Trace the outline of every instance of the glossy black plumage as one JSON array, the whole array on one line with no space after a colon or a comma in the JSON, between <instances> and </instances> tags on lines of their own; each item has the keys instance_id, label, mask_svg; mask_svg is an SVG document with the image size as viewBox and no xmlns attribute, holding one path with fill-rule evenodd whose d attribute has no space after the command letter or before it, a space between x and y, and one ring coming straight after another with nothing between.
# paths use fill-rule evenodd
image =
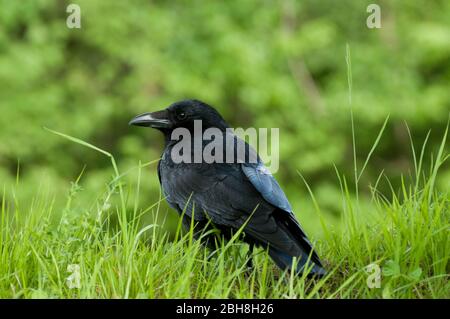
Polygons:
<instances>
[{"instance_id":1,"label":"glossy black plumage","mask_svg":"<svg viewBox=\"0 0 450 319\"><path fill-rule=\"evenodd\" d=\"M293 256L300 260L297 268L298 272L304 271L306 260L310 260L309 268L312 274L320 276L326 274L317 255L313 250L312 246L300 226L284 193L275 179L268 171L257 156L257 162L249 162L247 158L243 161L232 163L174 163L171 152L177 141L171 140L171 134L174 129L180 127L193 131L193 120L202 120L203 129L214 127L224 132L224 140L229 132L225 133L228 125L216 110L202 102L194 100L186 100L174 104L165 110L155 113L144 114L133 119L130 124L153 127L163 132L165 139L165 148L158 166L158 174L163 191L170 206L183 215L185 225L190 225L192 217L198 226L214 226L225 234L237 230L246 223L244 240L251 244L259 245L268 249L270 256L281 269L291 268ZM254 151L250 146L232 135L234 143L245 143L246 155ZM193 136L192 139L200 139L201 145L206 146L210 141L205 141L199 136ZM197 141L192 140L192 146Z\"/></svg>"}]
</instances>

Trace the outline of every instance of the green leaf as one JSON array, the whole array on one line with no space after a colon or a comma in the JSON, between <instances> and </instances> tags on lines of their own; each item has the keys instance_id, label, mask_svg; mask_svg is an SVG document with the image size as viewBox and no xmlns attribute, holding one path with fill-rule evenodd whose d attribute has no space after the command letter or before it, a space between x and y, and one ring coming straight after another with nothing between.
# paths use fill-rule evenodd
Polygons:
<instances>
[{"instance_id":1,"label":"green leaf","mask_svg":"<svg viewBox=\"0 0 450 319\"><path fill-rule=\"evenodd\" d=\"M396 262L392 260L388 260L383 268L383 275L389 277L395 277L400 275L401 274L400 269L400 265Z\"/></svg>"},{"instance_id":2,"label":"green leaf","mask_svg":"<svg viewBox=\"0 0 450 319\"><path fill-rule=\"evenodd\" d=\"M392 292L391 294L392 290L391 292L390 282L386 284L382 291L382 298L385 299L391 299L392 297Z\"/></svg>"},{"instance_id":3,"label":"green leaf","mask_svg":"<svg viewBox=\"0 0 450 319\"><path fill-rule=\"evenodd\" d=\"M409 273L408 276L411 279L415 281L418 281L420 278L422 274L422 270L421 267L419 267Z\"/></svg>"}]
</instances>

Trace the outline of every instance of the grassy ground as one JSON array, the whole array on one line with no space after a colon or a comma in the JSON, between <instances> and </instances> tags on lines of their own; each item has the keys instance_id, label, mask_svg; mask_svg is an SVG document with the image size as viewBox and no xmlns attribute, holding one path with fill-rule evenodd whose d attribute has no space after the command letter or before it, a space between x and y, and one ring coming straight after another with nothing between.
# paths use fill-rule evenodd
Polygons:
<instances>
[{"instance_id":1,"label":"grassy ground","mask_svg":"<svg viewBox=\"0 0 450 319\"><path fill-rule=\"evenodd\" d=\"M314 281L278 270L264 251L256 249L253 254L255 268L247 269L247 246L234 239L215 251L208 250L192 239L192 232L177 231L175 238L171 237L157 221L160 215L159 202L144 209L135 204L133 209L128 209L131 189L123 184L113 157L109 153L96 149L111 158L115 176L96 204L80 213L71 209L78 189L78 180L74 182L63 213L55 212L52 206L53 200L39 195L29 208L23 208L15 195L16 188L4 191L1 210L0 239L0 298L249 298L450 298L449 265L450 240L449 235L450 219L448 194L434 189L439 167L449 158L445 153L446 135L430 170L423 169L424 148L414 156L415 177L403 181L401 189L392 191L387 197L377 191L378 182L386 177L382 175L372 188L372 200L370 206L360 207L359 200L351 196L345 178L336 170L342 191L342 228L339 232L329 228L312 193L311 198L316 207L317 216L321 219L325 236L316 246L329 271L327 278ZM142 215L151 215L155 221L144 225L139 220ZM139 177L132 190L139 193ZM64 136L88 147L95 148L81 141ZM356 181L362 172L355 171ZM381 281L377 288L377 275Z\"/></svg>"}]
</instances>

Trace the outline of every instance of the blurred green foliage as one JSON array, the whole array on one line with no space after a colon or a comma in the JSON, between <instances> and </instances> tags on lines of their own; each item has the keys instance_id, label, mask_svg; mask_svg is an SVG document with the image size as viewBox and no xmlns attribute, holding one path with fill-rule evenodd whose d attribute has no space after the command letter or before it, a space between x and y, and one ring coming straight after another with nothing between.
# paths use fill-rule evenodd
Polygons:
<instances>
[{"instance_id":1,"label":"blurred green foliage","mask_svg":"<svg viewBox=\"0 0 450 319\"><path fill-rule=\"evenodd\" d=\"M0 0L0 181L14 183L19 160L22 195L30 197L47 186L59 201L71 189L68 181L74 180L86 164L86 172L81 183L87 191L83 196L94 199L112 173L109 160L100 155L48 133L43 126L78 137L111 152L116 156L122 170L159 158L163 142L158 132L127 127L128 120L137 113L158 110L182 98L197 98L216 106L233 127L280 127L280 171L276 174L299 215L314 216L309 204L310 200L297 171L309 182L327 213L338 216L340 209L340 192L333 164L350 177L353 169L349 98L345 58L346 43L351 47L353 84L352 103L355 119L358 165L361 167L385 118L390 114L388 126L361 182L361 186L374 182L382 169L390 177L410 173L412 160L405 120L411 129L415 146L420 147L431 128L429 152L438 146L449 117L450 103L450 1L380 1L382 29L366 28L367 5L373 1L326 0L286 1L120 1L76 0L81 8L81 29L66 28L66 7L71 1L42 0L24 1ZM160 195L155 166L143 172L143 203L153 203ZM450 171L447 166L440 176L439 185L448 190L450 186Z\"/></svg>"}]
</instances>

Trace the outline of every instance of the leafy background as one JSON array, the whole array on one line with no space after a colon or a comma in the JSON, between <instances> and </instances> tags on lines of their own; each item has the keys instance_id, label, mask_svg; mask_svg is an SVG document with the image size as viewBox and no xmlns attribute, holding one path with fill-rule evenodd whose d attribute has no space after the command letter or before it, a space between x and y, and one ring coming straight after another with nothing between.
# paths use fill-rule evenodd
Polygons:
<instances>
[{"instance_id":1,"label":"leafy background","mask_svg":"<svg viewBox=\"0 0 450 319\"><path fill-rule=\"evenodd\" d=\"M412 170L412 154L405 122L411 130L415 146L420 147L431 128L428 151L436 151L448 121L450 106L450 1L378 1L382 9L382 29L366 28L367 5L374 1L255 1L108 1L76 0L81 8L81 29L66 28L68 1L18 1L0 0L0 179L5 186L15 185L18 165L20 169L20 197L29 204L39 192L55 198L55 212L62 208L71 184L86 165L79 193L79 211L88 203L94 203L112 174L109 159L44 131L44 126L85 140L113 153L122 171L160 157L162 139L158 132L128 127L128 119L141 112L158 110L182 98L197 98L215 105L233 127L280 127L280 170L276 175L306 229L320 238L320 228L307 191L298 173L302 174L311 186L328 222L338 225L341 208L340 189L333 164L352 181L353 161L349 98L345 55L347 42L351 50L353 87L352 95L358 163L361 167L386 117L390 115L386 131L360 182L363 187L361 196L369 201L369 184L373 184L382 170L396 184L402 174L408 176ZM155 164L143 170L141 205L150 205L160 197ZM443 167L437 183L442 190L450 189L450 169ZM176 221L176 213L167 214L169 220ZM132 184L136 177L131 173L128 181ZM380 189L387 188L389 184L381 182Z\"/></svg>"}]
</instances>

